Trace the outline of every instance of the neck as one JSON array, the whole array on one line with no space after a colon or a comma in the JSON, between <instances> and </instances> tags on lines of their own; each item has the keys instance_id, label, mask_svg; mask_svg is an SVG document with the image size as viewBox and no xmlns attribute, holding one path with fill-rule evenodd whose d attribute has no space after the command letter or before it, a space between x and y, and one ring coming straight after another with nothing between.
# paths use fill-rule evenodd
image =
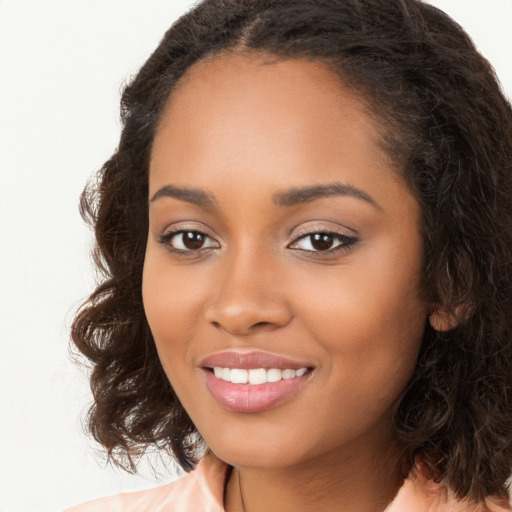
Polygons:
<instances>
[{"instance_id":1,"label":"neck","mask_svg":"<svg viewBox=\"0 0 512 512\"><path fill-rule=\"evenodd\" d=\"M227 486L225 504L227 512L260 512L277 509L281 512L324 512L335 510L349 510L353 512L382 512L394 497L403 481L403 470L399 463L400 453L396 446L378 451L369 451L367 446L361 452L353 449L333 452L318 458L313 458L292 467L256 469L234 468Z\"/></svg>"}]
</instances>

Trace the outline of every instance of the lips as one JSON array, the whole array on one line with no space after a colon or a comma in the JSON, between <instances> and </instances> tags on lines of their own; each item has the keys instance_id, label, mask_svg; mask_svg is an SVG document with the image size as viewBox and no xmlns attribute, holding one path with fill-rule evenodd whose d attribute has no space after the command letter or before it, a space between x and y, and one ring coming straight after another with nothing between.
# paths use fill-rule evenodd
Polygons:
<instances>
[{"instance_id":1,"label":"lips","mask_svg":"<svg viewBox=\"0 0 512 512\"><path fill-rule=\"evenodd\" d=\"M298 370L304 367L312 367L306 362L301 362L273 354L264 352L242 352L228 351L212 355L204 359L200 364L201 367L215 368L214 367L250 369L265 368L277 368L282 370L289 369Z\"/></svg>"},{"instance_id":2,"label":"lips","mask_svg":"<svg viewBox=\"0 0 512 512\"><path fill-rule=\"evenodd\" d=\"M212 355L203 360L200 364L204 374L206 385L211 395L222 407L235 412L250 413L260 412L269 409L293 398L310 379L313 369L310 364L268 353L260 352L243 353L230 351Z\"/></svg>"}]
</instances>

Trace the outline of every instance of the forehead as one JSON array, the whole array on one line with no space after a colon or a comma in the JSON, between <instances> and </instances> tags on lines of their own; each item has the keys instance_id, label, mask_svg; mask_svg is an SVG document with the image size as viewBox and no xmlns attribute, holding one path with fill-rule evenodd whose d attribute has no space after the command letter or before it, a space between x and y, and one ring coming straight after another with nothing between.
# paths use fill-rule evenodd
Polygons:
<instances>
[{"instance_id":1,"label":"forehead","mask_svg":"<svg viewBox=\"0 0 512 512\"><path fill-rule=\"evenodd\" d=\"M289 186L290 176L299 185L309 185L313 182L331 182L340 180L340 162L344 167L346 181L353 184L362 170L372 168L376 174L380 168L389 168L387 156L379 144L381 136L378 124L367 111L365 99L344 85L340 77L320 62L303 59L281 59L272 55L240 54L229 52L197 63L189 69L170 96L158 128L153 146L150 169L150 189L170 178L177 184L216 184L220 173L238 181L242 174L271 174L277 187Z\"/></svg>"},{"instance_id":2,"label":"forehead","mask_svg":"<svg viewBox=\"0 0 512 512\"><path fill-rule=\"evenodd\" d=\"M335 99L340 100L340 87L342 83L341 76L328 68L326 64L317 59L297 58L286 58L263 52L254 52L250 51L236 52L232 50L219 53L197 62L189 68L179 81L170 97L168 107L172 106L178 98L182 98L188 94L202 93L208 90L215 95L216 99L224 98L230 101L236 98L237 94L250 92L253 97L257 87L269 102L278 101L295 93L299 90L306 88L313 92L328 94L324 99L331 102ZM304 103L309 98L303 97Z\"/></svg>"},{"instance_id":3,"label":"forehead","mask_svg":"<svg viewBox=\"0 0 512 512\"><path fill-rule=\"evenodd\" d=\"M259 112L260 116L253 116L252 123L260 123L267 125L270 121L276 122L279 113L286 113L290 121L299 120L301 115L308 113L320 120L328 112L335 114L341 107L344 117L350 116L350 121L364 128L365 132L377 134L376 125L366 113L366 104L362 95L348 89L342 82L340 75L330 70L322 62L303 58L284 59L270 54L260 53L243 53L225 52L195 63L180 80L169 97L160 126L161 129L168 122L176 120L183 121L196 115L204 116L203 121L211 126L213 114L217 116L221 111L242 115L253 107ZM337 120L331 115L332 121Z\"/></svg>"}]
</instances>

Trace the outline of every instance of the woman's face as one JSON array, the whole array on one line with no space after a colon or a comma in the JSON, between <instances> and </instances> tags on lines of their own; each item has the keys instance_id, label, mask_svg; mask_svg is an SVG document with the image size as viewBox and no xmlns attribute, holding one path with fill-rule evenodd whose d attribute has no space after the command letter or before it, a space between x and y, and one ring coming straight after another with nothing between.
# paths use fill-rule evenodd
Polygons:
<instances>
[{"instance_id":1,"label":"woman's face","mask_svg":"<svg viewBox=\"0 0 512 512\"><path fill-rule=\"evenodd\" d=\"M342 86L334 74L314 62L228 54L195 64L171 96L155 138L150 165L150 220L143 280L144 306L163 367L181 402L211 449L226 462L239 467L284 467L318 459L371 452L390 445L392 408L413 372L429 308L422 294L422 241L418 226L419 206L380 147L377 125L365 112L363 104Z\"/></svg>"}]
</instances>

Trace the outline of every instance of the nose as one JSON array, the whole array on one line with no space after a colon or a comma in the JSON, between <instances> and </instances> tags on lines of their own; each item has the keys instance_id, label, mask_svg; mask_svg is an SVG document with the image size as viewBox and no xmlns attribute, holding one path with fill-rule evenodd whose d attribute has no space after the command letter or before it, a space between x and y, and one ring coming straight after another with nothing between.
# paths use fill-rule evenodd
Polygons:
<instances>
[{"instance_id":1,"label":"nose","mask_svg":"<svg viewBox=\"0 0 512 512\"><path fill-rule=\"evenodd\" d=\"M277 264L252 256L233 258L224 262L218 276L218 285L206 309L206 320L217 328L232 334L241 336L253 334L262 331L270 331L284 327L291 321L293 315L289 304L286 298L284 288L279 278L280 273Z\"/></svg>"}]
</instances>

